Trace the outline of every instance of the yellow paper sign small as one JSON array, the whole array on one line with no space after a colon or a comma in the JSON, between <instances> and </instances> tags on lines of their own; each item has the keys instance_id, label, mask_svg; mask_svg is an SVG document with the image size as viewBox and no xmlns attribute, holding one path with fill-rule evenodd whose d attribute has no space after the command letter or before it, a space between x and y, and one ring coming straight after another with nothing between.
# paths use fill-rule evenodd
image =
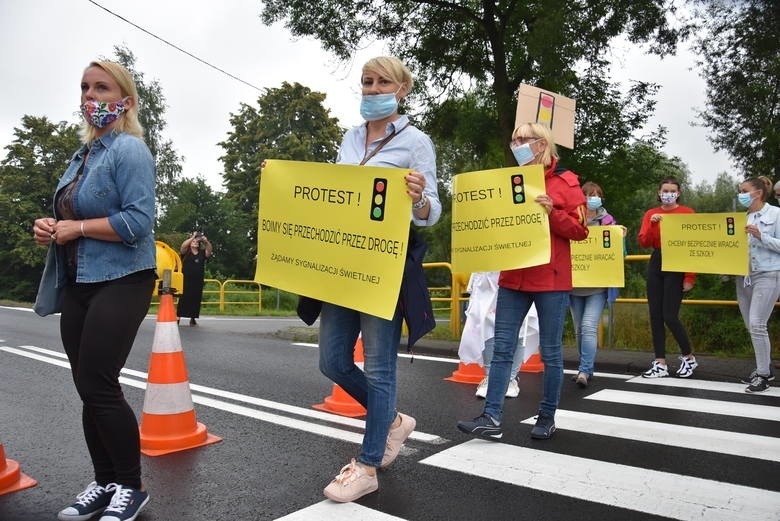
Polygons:
<instances>
[{"instance_id":1,"label":"yellow paper sign small","mask_svg":"<svg viewBox=\"0 0 780 521\"><path fill-rule=\"evenodd\" d=\"M404 178L410 170L405 169L268 160L262 174L260 189L258 233L258 259L255 280L263 284L388 319L395 313L407 251L411 211L411 202Z\"/></svg>"},{"instance_id":2,"label":"yellow paper sign small","mask_svg":"<svg viewBox=\"0 0 780 521\"><path fill-rule=\"evenodd\" d=\"M739 275L748 275L748 239L745 231L746 217L744 213L698 213L694 214L666 214L661 221L662 271Z\"/></svg>"},{"instance_id":3,"label":"yellow paper sign small","mask_svg":"<svg viewBox=\"0 0 780 521\"><path fill-rule=\"evenodd\" d=\"M571 241L572 277L574 287L592 288L615 287L623 287L625 283L624 274L624 257L622 228L618 226L589 226L589 237L582 241Z\"/></svg>"},{"instance_id":4,"label":"yellow paper sign small","mask_svg":"<svg viewBox=\"0 0 780 521\"><path fill-rule=\"evenodd\" d=\"M515 167L457 174L453 180L451 259L453 272L479 272L515 269L550 263L551 250L548 214L534 199L545 191L544 172L540 165L523 167Z\"/></svg>"}]
</instances>

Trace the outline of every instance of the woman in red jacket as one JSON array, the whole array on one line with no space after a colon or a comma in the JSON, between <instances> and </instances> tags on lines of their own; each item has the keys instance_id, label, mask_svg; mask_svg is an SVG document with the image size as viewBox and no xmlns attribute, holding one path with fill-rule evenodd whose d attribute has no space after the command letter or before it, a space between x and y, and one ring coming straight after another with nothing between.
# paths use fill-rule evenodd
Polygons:
<instances>
[{"instance_id":1,"label":"woman in red jacket","mask_svg":"<svg viewBox=\"0 0 780 521\"><path fill-rule=\"evenodd\" d=\"M498 439L502 437L501 421L503 401L509 383L512 360L517 344L519 329L531 305L536 304L539 320L540 354L545 366L543 381L543 393L536 424L531 431L531 437L537 439L549 439L555 430L554 415L558 405L563 378L562 335L572 284L570 240L584 240L589 233L585 223L585 199L576 175L567 169L558 167L556 149L548 126L527 122L514 130L511 148L519 165L541 164L545 167L545 192L534 199L548 213L551 238L551 262L540 266L504 271L500 273L495 322L494 351L483 414L473 420L458 422L458 428L463 432L489 439Z\"/></svg>"},{"instance_id":2,"label":"woman in red jacket","mask_svg":"<svg viewBox=\"0 0 780 521\"><path fill-rule=\"evenodd\" d=\"M662 203L660 207L650 209L644 214L638 238L640 246L644 248L653 247L647 273L647 294L652 340L655 353L655 358L650 368L641 375L646 378L657 378L669 376L665 355L666 325L681 348L680 366L676 372L677 376L685 378L691 376L698 365L693 355L689 338L685 329L679 318L679 314L683 293L692 289L695 277L694 273L668 272L662 270L660 222L666 214L694 213L693 209L678 204L681 193L679 180L670 176L663 179L659 186L658 201Z\"/></svg>"}]
</instances>

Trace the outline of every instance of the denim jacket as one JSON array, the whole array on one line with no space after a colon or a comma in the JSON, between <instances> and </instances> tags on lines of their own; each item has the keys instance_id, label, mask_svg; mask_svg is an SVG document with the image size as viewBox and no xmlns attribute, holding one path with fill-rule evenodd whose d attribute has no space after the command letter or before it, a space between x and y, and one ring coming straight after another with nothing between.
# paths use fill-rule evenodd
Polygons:
<instances>
[{"instance_id":1,"label":"denim jacket","mask_svg":"<svg viewBox=\"0 0 780 521\"><path fill-rule=\"evenodd\" d=\"M87 238L78 239L76 283L92 283L113 280L135 272L156 268L156 249L153 232L155 216L155 164L150 152L142 140L128 134L111 131L93 142L73 203L74 213L81 219L108 217L109 223L122 240L118 243ZM55 191L55 201L58 192L75 178L87 152L86 144L74 154ZM65 270L64 248L58 247L57 264L58 272Z\"/></svg>"},{"instance_id":2,"label":"denim jacket","mask_svg":"<svg viewBox=\"0 0 780 521\"><path fill-rule=\"evenodd\" d=\"M762 209L748 214L747 223L757 225L761 235L761 240L750 235L748 240L750 261L750 273L780 270L780 208L765 203Z\"/></svg>"}]
</instances>

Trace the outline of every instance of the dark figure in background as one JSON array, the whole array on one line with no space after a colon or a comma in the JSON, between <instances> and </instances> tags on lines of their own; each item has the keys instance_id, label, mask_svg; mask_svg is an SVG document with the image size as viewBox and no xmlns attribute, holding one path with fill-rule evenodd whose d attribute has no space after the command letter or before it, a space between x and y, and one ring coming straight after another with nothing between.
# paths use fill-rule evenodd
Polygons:
<instances>
[{"instance_id":1,"label":"dark figure in background","mask_svg":"<svg viewBox=\"0 0 780 521\"><path fill-rule=\"evenodd\" d=\"M179 299L177 313L179 317L185 316L190 318L190 326L198 325L195 318L199 318L204 282L206 259L212 255L212 244L202 232L195 232L182 243L180 250L182 256L184 285L183 292Z\"/></svg>"}]
</instances>

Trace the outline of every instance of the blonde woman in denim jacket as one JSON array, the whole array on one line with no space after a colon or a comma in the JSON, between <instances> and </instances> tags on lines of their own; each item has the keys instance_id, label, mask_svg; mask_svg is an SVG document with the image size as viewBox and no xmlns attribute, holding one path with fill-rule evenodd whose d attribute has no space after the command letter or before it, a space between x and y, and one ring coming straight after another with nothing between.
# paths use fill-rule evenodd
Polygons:
<instances>
[{"instance_id":1,"label":"blonde woman in denim jacket","mask_svg":"<svg viewBox=\"0 0 780 521\"><path fill-rule=\"evenodd\" d=\"M83 402L82 421L86 441L94 468L94 479L72 504L59 512L58 518L63 521L87 519L102 512L101 521L132 521L150 499L141 482L140 444L136 415L125 400L118 379L140 325L148 310L155 278L156 252L153 233L155 210L155 171L153 158L142 140L143 130L138 121L138 95L131 74L118 63L100 61L91 63L84 71L81 82L81 111L85 121L81 134L83 145L75 154L58 184L54 197L54 216L36 219L34 229L36 243L56 248L55 269L64 281L64 293L61 311L60 332L78 394Z\"/></svg>"},{"instance_id":2,"label":"blonde woman in denim jacket","mask_svg":"<svg viewBox=\"0 0 780 521\"><path fill-rule=\"evenodd\" d=\"M745 391L751 393L766 391L769 387L769 380L775 378L771 371L771 346L768 331L768 322L780 293L780 208L771 205L766 202L772 188L771 180L763 176L756 178L750 178L740 184L738 198L741 205L747 208L747 225L745 230L748 235L749 257L749 276L736 276L736 293L741 314L750 335L756 358L756 368L744 382L749 384Z\"/></svg>"}]
</instances>

